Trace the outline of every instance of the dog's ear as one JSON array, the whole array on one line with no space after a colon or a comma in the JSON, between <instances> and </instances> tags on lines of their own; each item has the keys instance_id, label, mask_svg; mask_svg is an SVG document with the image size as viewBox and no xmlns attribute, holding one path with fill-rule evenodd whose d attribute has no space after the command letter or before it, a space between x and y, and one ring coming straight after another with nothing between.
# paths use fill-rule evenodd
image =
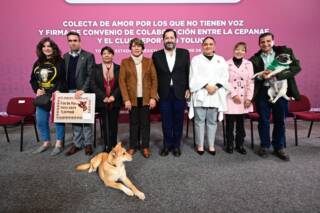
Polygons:
<instances>
[{"instance_id":1,"label":"dog's ear","mask_svg":"<svg viewBox=\"0 0 320 213\"><path fill-rule=\"evenodd\" d=\"M119 141L116 146L116 147L121 148L122 148L122 143Z\"/></svg>"}]
</instances>

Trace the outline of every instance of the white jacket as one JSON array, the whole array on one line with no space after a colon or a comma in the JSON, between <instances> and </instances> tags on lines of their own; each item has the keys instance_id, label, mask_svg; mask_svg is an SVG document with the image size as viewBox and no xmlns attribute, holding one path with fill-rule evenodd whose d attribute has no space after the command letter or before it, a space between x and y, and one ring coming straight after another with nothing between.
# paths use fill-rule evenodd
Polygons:
<instances>
[{"instance_id":1,"label":"white jacket","mask_svg":"<svg viewBox=\"0 0 320 213\"><path fill-rule=\"evenodd\" d=\"M211 60L208 59L202 54L193 57L191 63L189 77L189 86L191 94L191 97L189 105L190 108L189 113L189 118L192 118L194 115L193 107L213 107L218 108L218 111L221 112L227 111L226 97L228 93L229 89L228 82L229 76L228 69L228 65L223 57L215 54ZM204 87L207 85L212 85L221 84L222 86L217 92L211 95L210 95ZM221 115L218 117L221 119Z\"/></svg>"}]
</instances>

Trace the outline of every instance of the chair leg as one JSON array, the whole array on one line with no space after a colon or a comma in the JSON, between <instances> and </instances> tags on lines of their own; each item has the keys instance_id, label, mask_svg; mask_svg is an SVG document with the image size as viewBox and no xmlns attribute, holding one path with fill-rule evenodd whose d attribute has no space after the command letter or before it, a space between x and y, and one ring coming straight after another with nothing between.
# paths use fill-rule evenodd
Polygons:
<instances>
[{"instance_id":1,"label":"chair leg","mask_svg":"<svg viewBox=\"0 0 320 213\"><path fill-rule=\"evenodd\" d=\"M195 133L195 125L194 118L192 119L193 127L193 139L194 147L196 147Z\"/></svg>"},{"instance_id":2,"label":"chair leg","mask_svg":"<svg viewBox=\"0 0 320 213\"><path fill-rule=\"evenodd\" d=\"M222 121L222 125L223 129L222 127L223 133L223 142L225 148L226 145L226 138L225 125L224 118Z\"/></svg>"},{"instance_id":3,"label":"chair leg","mask_svg":"<svg viewBox=\"0 0 320 213\"><path fill-rule=\"evenodd\" d=\"M8 135L7 128L8 127L4 126L3 125L6 136L7 142L10 143L9 136Z\"/></svg>"},{"instance_id":4,"label":"chair leg","mask_svg":"<svg viewBox=\"0 0 320 213\"><path fill-rule=\"evenodd\" d=\"M286 138L285 136L284 144L284 148L287 148L286 143Z\"/></svg>"},{"instance_id":5,"label":"chair leg","mask_svg":"<svg viewBox=\"0 0 320 213\"><path fill-rule=\"evenodd\" d=\"M102 120L102 118L99 118L100 132L101 138L104 138L103 133Z\"/></svg>"},{"instance_id":6,"label":"chair leg","mask_svg":"<svg viewBox=\"0 0 320 213\"><path fill-rule=\"evenodd\" d=\"M33 123L36 137L37 142L41 141L39 139L39 138L37 130L36 123L35 119L33 119Z\"/></svg>"},{"instance_id":7,"label":"chair leg","mask_svg":"<svg viewBox=\"0 0 320 213\"><path fill-rule=\"evenodd\" d=\"M297 128L297 120L298 119L294 118L294 122L295 136L295 145L298 146L298 141Z\"/></svg>"},{"instance_id":8,"label":"chair leg","mask_svg":"<svg viewBox=\"0 0 320 213\"><path fill-rule=\"evenodd\" d=\"M93 143L94 141L93 145L94 143L94 148L96 148L96 119L94 119L94 140Z\"/></svg>"},{"instance_id":9,"label":"chair leg","mask_svg":"<svg viewBox=\"0 0 320 213\"><path fill-rule=\"evenodd\" d=\"M251 148L254 149L254 141L253 128L253 122L250 118L250 122L251 136Z\"/></svg>"},{"instance_id":10,"label":"chair leg","mask_svg":"<svg viewBox=\"0 0 320 213\"><path fill-rule=\"evenodd\" d=\"M313 121L311 121L308 133L308 138L310 138L311 133L313 125Z\"/></svg>"},{"instance_id":11,"label":"chair leg","mask_svg":"<svg viewBox=\"0 0 320 213\"><path fill-rule=\"evenodd\" d=\"M188 138L189 132L189 118L187 118L186 131L186 136L184 137Z\"/></svg>"},{"instance_id":12,"label":"chair leg","mask_svg":"<svg viewBox=\"0 0 320 213\"><path fill-rule=\"evenodd\" d=\"M23 150L23 136L24 126L24 122L22 119L21 124L21 128L20 143L20 152L24 151Z\"/></svg>"}]
</instances>

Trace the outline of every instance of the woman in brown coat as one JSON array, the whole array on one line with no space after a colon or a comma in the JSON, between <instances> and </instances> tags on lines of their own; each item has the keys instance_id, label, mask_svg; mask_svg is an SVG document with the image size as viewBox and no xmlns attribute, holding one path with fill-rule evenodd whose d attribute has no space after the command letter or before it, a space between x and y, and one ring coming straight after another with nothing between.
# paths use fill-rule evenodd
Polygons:
<instances>
[{"instance_id":1,"label":"woman in brown coat","mask_svg":"<svg viewBox=\"0 0 320 213\"><path fill-rule=\"evenodd\" d=\"M150 110L156 106L157 88L157 80L156 71L152 59L143 56L144 44L142 40L137 38L135 38L130 41L129 48L131 51L131 56L122 60L120 68L119 83L120 88L123 100L125 104L125 108L130 111L130 143L128 152L133 155L139 147L139 134L142 142L141 145L141 150L144 157L147 158L150 156L149 142L150 138Z\"/></svg>"}]
</instances>

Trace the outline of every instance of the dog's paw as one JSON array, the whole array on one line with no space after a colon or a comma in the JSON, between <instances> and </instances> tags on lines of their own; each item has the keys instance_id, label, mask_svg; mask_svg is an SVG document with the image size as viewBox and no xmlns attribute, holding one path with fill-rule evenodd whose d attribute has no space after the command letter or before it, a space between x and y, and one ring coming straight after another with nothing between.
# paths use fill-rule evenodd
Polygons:
<instances>
[{"instance_id":1,"label":"dog's paw","mask_svg":"<svg viewBox=\"0 0 320 213\"><path fill-rule=\"evenodd\" d=\"M139 191L138 193L137 191L135 195L140 199L143 200L145 199L145 194L144 193Z\"/></svg>"},{"instance_id":2,"label":"dog's paw","mask_svg":"<svg viewBox=\"0 0 320 213\"><path fill-rule=\"evenodd\" d=\"M88 171L88 173L96 172L96 168L92 167L90 167Z\"/></svg>"}]
</instances>

